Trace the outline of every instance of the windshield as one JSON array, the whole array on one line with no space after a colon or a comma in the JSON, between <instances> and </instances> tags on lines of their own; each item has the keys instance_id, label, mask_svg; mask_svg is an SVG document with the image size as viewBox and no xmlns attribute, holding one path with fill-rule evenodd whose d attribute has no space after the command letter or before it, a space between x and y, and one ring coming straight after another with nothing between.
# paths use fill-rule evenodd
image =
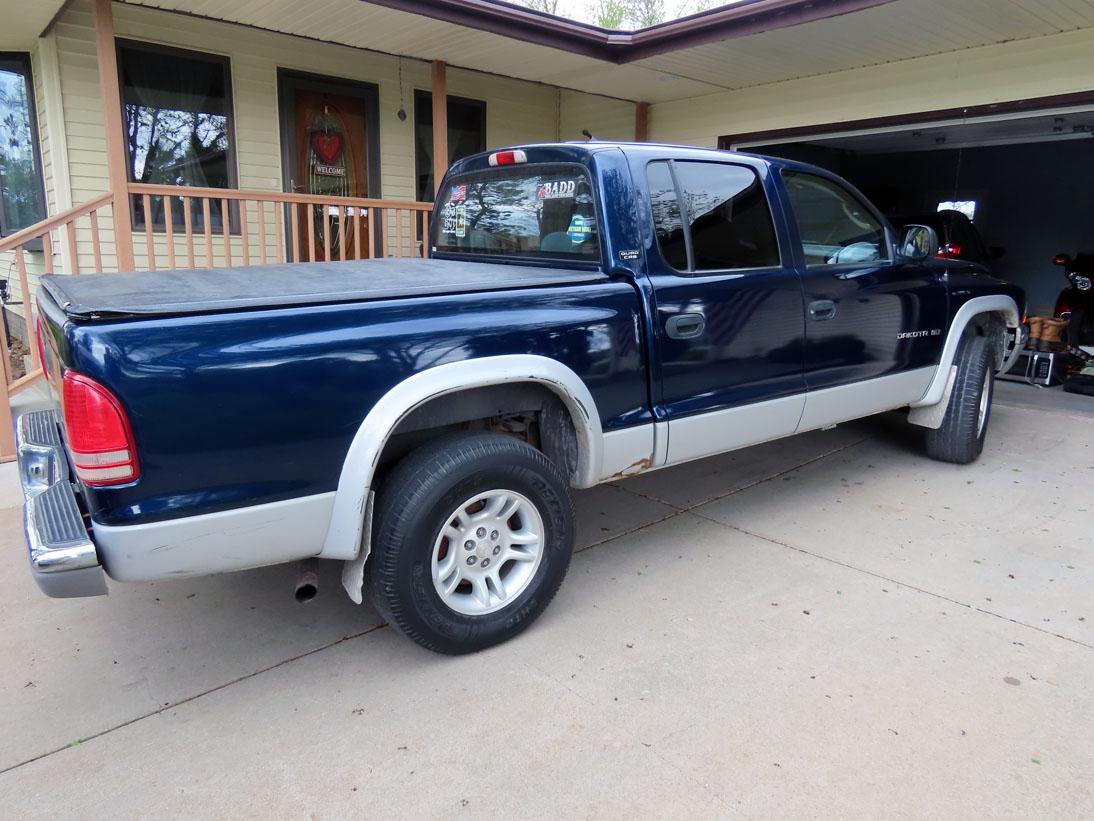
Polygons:
<instances>
[{"instance_id":1,"label":"windshield","mask_svg":"<svg viewBox=\"0 0 1094 821\"><path fill-rule=\"evenodd\" d=\"M591 183L587 172L582 166L565 164L508 166L449 177L439 195L440 205L434 232L434 252L448 254L500 255L527 258L543 258L595 262L600 260L598 228Z\"/></svg>"}]
</instances>

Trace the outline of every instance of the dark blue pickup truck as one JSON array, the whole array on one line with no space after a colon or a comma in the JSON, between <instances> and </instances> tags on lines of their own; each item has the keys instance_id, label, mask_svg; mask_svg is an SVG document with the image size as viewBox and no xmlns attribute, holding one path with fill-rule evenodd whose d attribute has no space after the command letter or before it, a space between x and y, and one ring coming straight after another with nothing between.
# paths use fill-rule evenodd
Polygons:
<instances>
[{"instance_id":1,"label":"dark blue pickup truck","mask_svg":"<svg viewBox=\"0 0 1094 821\"><path fill-rule=\"evenodd\" d=\"M342 560L344 588L359 603L366 588L389 623L428 648L450 653L478 649L517 634L547 606L568 570L575 527L568 491L892 409L907 408L909 421L925 428L925 450L935 458L964 464L979 456L988 424L994 376L1019 349L1023 295L973 263L933 258L938 241L928 226L893 228L854 188L821 169L741 154L663 145L592 143L528 146L475 156L454 164L440 189L429 239L432 258L43 278L38 298L42 352L59 407L19 417L17 429L32 572L45 593L59 597L106 593L105 577L138 582L319 558Z\"/></svg>"}]
</instances>

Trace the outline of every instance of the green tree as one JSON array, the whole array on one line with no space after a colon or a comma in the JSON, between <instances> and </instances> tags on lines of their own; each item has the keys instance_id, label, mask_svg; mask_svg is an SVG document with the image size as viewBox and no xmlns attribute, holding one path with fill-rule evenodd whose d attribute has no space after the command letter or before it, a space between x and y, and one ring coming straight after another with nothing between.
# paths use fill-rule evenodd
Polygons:
<instances>
[{"instance_id":1,"label":"green tree","mask_svg":"<svg viewBox=\"0 0 1094 821\"><path fill-rule=\"evenodd\" d=\"M664 0L629 0L628 22L632 28L639 29L659 24L665 20Z\"/></svg>"},{"instance_id":2,"label":"green tree","mask_svg":"<svg viewBox=\"0 0 1094 821\"><path fill-rule=\"evenodd\" d=\"M618 29L623 27L627 18L627 0L598 0L594 22L599 27L607 29Z\"/></svg>"},{"instance_id":3,"label":"green tree","mask_svg":"<svg viewBox=\"0 0 1094 821\"><path fill-rule=\"evenodd\" d=\"M612 29L640 29L663 22L665 18L664 0L598 0L595 13L595 24L603 28Z\"/></svg>"},{"instance_id":4,"label":"green tree","mask_svg":"<svg viewBox=\"0 0 1094 821\"><path fill-rule=\"evenodd\" d=\"M559 0L524 0L523 4L527 7L534 10L552 14L557 14Z\"/></svg>"},{"instance_id":5,"label":"green tree","mask_svg":"<svg viewBox=\"0 0 1094 821\"><path fill-rule=\"evenodd\" d=\"M666 20L665 0L597 0L592 10L592 22L599 27L607 29L638 29L659 24ZM679 17L708 10L725 4L725 0L690 0L679 7ZM559 0L516 0L529 8L553 14L559 14Z\"/></svg>"}]
</instances>

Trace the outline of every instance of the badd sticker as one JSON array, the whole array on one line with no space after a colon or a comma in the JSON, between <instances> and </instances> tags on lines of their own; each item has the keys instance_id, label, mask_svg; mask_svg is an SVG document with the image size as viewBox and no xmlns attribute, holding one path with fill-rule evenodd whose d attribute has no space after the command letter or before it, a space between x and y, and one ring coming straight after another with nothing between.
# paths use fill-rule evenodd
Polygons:
<instances>
[{"instance_id":1,"label":"badd sticker","mask_svg":"<svg viewBox=\"0 0 1094 821\"><path fill-rule=\"evenodd\" d=\"M575 196L576 186L576 180L562 180L541 183L538 188L537 193L537 199L543 200L550 199L571 199Z\"/></svg>"}]
</instances>

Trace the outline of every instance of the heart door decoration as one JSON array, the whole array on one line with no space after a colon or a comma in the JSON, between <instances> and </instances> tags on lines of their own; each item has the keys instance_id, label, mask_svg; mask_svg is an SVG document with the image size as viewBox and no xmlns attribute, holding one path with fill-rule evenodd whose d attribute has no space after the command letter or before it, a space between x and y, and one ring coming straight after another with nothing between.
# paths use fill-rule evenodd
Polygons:
<instances>
[{"instance_id":1,"label":"heart door decoration","mask_svg":"<svg viewBox=\"0 0 1094 821\"><path fill-rule=\"evenodd\" d=\"M337 132L328 133L322 132L315 132L313 137L315 149L320 158L327 164L333 164L339 159L343 148L343 139L341 134Z\"/></svg>"}]
</instances>

